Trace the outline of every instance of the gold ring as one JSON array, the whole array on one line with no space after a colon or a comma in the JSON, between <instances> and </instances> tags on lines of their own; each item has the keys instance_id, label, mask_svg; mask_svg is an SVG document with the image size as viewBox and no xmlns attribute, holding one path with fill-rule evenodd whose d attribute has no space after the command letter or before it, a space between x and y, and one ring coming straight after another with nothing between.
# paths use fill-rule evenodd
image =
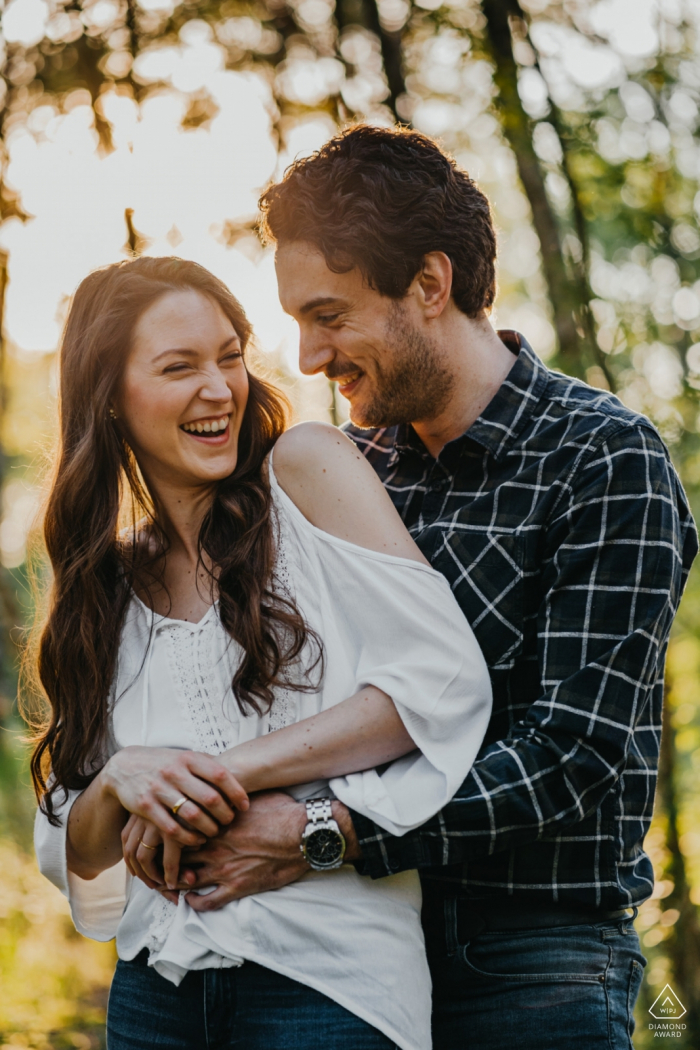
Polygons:
<instances>
[{"instance_id":1,"label":"gold ring","mask_svg":"<svg viewBox=\"0 0 700 1050\"><path fill-rule=\"evenodd\" d=\"M171 807L171 811L174 816L176 816L179 810L186 802L190 801L187 796L183 796Z\"/></svg>"},{"instance_id":2,"label":"gold ring","mask_svg":"<svg viewBox=\"0 0 700 1050\"><path fill-rule=\"evenodd\" d=\"M140 844L146 848L150 850L156 850L159 848L156 846L152 846L144 842L143 839L139 839Z\"/></svg>"}]
</instances>

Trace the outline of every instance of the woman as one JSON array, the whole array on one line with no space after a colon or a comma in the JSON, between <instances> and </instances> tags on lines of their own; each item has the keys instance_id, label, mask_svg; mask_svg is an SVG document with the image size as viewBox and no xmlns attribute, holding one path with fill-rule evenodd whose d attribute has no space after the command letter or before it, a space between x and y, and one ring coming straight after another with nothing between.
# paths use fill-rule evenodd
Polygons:
<instances>
[{"instance_id":1,"label":"woman","mask_svg":"<svg viewBox=\"0 0 700 1050\"><path fill-rule=\"evenodd\" d=\"M116 936L119 961L111 992L107 1026L109 1050L214 1046L311 1050L425 1050L429 1047L430 986L420 927L420 887L415 871L371 883L342 861L342 842L325 819L315 855L307 839L308 874L290 886L200 913L186 891L176 895L180 849L200 844L246 808L249 792L284 786L308 805L312 835L334 796L399 835L427 820L450 798L467 773L483 738L490 710L490 683L483 658L444 578L430 568L402 524L381 484L352 443L333 428L310 423L285 432L281 395L246 369L244 354L251 330L239 304L221 282L193 262L142 258L92 273L79 287L68 318L61 353L61 449L45 520L45 538L54 571L52 600L39 651L39 674L51 706L51 720L38 738L32 768L40 800L35 841L42 871L68 895L77 929L99 940Z\"/></svg>"}]
</instances>

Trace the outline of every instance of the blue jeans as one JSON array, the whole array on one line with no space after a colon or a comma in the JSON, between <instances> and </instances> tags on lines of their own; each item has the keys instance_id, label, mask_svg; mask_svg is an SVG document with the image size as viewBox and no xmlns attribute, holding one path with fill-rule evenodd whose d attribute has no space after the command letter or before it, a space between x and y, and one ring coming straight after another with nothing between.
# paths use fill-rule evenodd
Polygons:
<instances>
[{"instance_id":1,"label":"blue jeans","mask_svg":"<svg viewBox=\"0 0 700 1050\"><path fill-rule=\"evenodd\" d=\"M144 952L132 962L118 962L110 993L107 1020L107 1050L395 1050L394 1044L379 1031L322 994L295 981L254 963L246 961L241 968L217 969L189 972L178 988L146 965L146 956Z\"/></svg>"},{"instance_id":2,"label":"blue jeans","mask_svg":"<svg viewBox=\"0 0 700 1050\"><path fill-rule=\"evenodd\" d=\"M445 938L429 938L429 959L433 980L433 1028L434 1050L586 1050L632 1050L633 1009L640 988L645 962L631 918L583 925L477 933L466 943L458 943L456 914L447 901Z\"/></svg>"}]
</instances>

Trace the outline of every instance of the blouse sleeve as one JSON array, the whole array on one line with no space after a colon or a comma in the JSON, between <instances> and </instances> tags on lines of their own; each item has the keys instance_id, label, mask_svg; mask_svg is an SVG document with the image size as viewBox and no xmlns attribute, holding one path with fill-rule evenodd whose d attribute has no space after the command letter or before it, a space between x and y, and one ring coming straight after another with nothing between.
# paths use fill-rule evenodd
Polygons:
<instances>
[{"instance_id":1,"label":"blouse sleeve","mask_svg":"<svg viewBox=\"0 0 700 1050\"><path fill-rule=\"evenodd\" d=\"M42 811L38 809L35 820L34 842L39 868L43 875L57 887L68 900L74 925L81 934L98 941L109 941L115 936L126 903L127 885L131 878L123 860L91 880L84 880L68 871L66 859L66 839L68 819L72 806L82 792L69 791L65 801L55 806L55 811L61 822L60 827L53 826ZM62 799L59 792L57 800Z\"/></svg>"},{"instance_id":2,"label":"blouse sleeve","mask_svg":"<svg viewBox=\"0 0 700 1050\"><path fill-rule=\"evenodd\" d=\"M367 685L377 686L390 696L417 750L385 767L331 779L330 786L338 799L398 837L426 822L451 799L468 774L484 738L492 707L492 688L485 659L445 577L424 564L362 548L317 529L309 523L277 484L277 492L293 522L298 542L314 548L316 576L323 610L321 618L328 679L333 683L334 645L343 649L343 663L350 667L354 681L343 681L344 695L340 695L337 681L328 689L324 683L324 707L331 706Z\"/></svg>"}]
</instances>

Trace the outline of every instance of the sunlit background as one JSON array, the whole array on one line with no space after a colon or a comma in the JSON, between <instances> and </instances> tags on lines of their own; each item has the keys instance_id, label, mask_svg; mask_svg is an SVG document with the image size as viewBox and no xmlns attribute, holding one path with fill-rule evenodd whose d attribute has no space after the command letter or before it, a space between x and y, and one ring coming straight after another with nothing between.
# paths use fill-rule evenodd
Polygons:
<instances>
[{"instance_id":1,"label":"sunlit background","mask_svg":"<svg viewBox=\"0 0 700 1050\"><path fill-rule=\"evenodd\" d=\"M499 234L497 326L521 330L545 361L616 392L630 406L651 415L668 442L695 504L700 493L700 257L698 0L482 0L256 0L94 0L14 0L3 9L0 48L0 249L6 253L0 447L0 665L0 1048L102 1047L105 994L113 964L113 947L91 945L73 933L61 897L39 877L31 856L31 800L15 704L17 644L31 613L25 578L27 534L36 518L55 427L55 350L71 294L87 272L131 253L174 254L196 260L222 278L242 302L255 328L259 363L289 391L298 417L343 421L345 405L323 378L306 379L297 371L297 330L278 305L272 256L255 234L256 201L261 189L295 158L312 152L349 119L391 124L399 119L439 138L491 197ZM637 922L650 961L640 1001L637 1047L652 1046L647 1008L668 980L687 1005L689 1028L673 1045L700 1046L700 945L696 906L700 904L700 612L694 578L677 625L669 667L669 713L659 811L647 843L659 876L654 895Z\"/></svg>"}]
</instances>

